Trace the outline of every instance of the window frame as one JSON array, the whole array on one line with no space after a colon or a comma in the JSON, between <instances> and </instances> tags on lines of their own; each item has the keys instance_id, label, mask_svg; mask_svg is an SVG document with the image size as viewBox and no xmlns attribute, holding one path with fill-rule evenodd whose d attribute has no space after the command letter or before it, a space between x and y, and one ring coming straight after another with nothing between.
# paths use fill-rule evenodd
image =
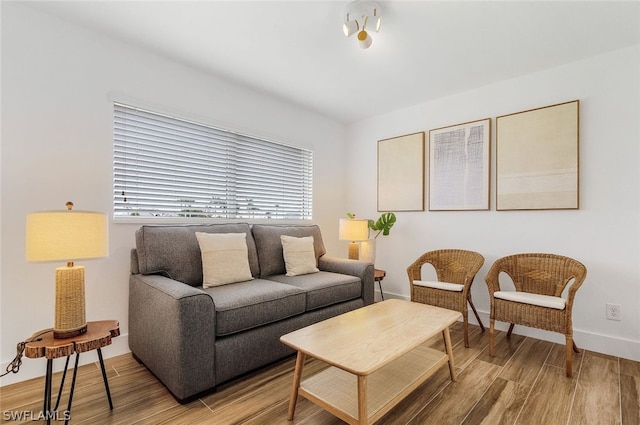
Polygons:
<instances>
[{"instance_id":1,"label":"window frame","mask_svg":"<svg viewBox=\"0 0 640 425\"><path fill-rule=\"evenodd\" d=\"M215 221L227 221L311 222L313 218L313 172L314 152L310 149L242 133L234 130L163 113L113 100L112 212L114 222L169 223ZM153 189L143 188L142 177L147 172L151 182L160 184L156 194L152 194ZM145 193L149 195L156 206L146 208L143 202ZM159 127L149 128L158 123L162 123L162 135L157 134ZM194 156L196 142L203 156ZM201 177L187 176L187 172L198 173ZM166 176L165 186L161 184L163 171ZM211 154L210 148L218 148L219 152ZM131 159L136 148L136 160ZM175 159L187 153L179 162ZM292 168L295 175L287 173ZM182 195L193 194L196 198ZM190 133L181 133L186 128ZM222 205L215 199L222 199Z\"/></svg>"}]
</instances>

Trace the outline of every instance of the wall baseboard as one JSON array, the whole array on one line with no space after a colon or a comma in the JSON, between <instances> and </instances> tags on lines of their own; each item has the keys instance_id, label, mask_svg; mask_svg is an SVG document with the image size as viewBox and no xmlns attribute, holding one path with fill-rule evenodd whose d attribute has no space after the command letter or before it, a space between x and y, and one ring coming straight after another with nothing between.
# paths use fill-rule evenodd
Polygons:
<instances>
[{"instance_id":1,"label":"wall baseboard","mask_svg":"<svg viewBox=\"0 0 640 425\"><path fill-rule=\"evenodd\" d=\"M599 334L584 330L574 328L574 340L578 348L609 355L636 361L640 361L640 341L636 341ZM513 333L517 334L564 345L565 341L563 334L515 325ZM478 312L484 325L488 328L489 324L489 312L479 310ZM393 298L397 299L408 300L407 296L384 292L385 299ZM504 331L508 331L508 323L496 323L496 329ZM471 312L469 315L469 323L478 324L474 316ZM377 301L381 300L379 292L377 290L375 296Z\"/></svg>"},{"instance_id":2,"label":"wall baseboard","mask_svg":"<svg viewBox=\"0 0 640 425\"><path fill-rule=\"evenodd\" d=\"M46 358L30 359L23 355L19 373L12 373L0 378L0 387L28 380L30 379L44 376L46 372ZM103 358L107 359L130 352L128 341L128 334L124 334L112 339L112 344L102 348ZM97 350L82 353L79 360L79 365L83 365L93 363L99 368ZM65 357L53 360L53 369L54 373L63 370ZM3 361L0 365L3 374L8 365L13 359L7 361ZM72 369L73 361L75 361L75 357L71 357L70 368Z\"/></svg>"}]
</instances>

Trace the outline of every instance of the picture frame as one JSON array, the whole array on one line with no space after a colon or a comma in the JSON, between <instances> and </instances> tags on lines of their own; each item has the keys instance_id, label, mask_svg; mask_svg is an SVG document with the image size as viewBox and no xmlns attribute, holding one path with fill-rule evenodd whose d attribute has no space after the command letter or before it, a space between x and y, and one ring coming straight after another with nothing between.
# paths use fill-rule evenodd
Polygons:
<instances>
[{"instance_id":1,"label":"picture frame","mask_svg":"<svg viewBox=\"0 0 640 425\"><path fill-rule=\"evenodd\" d=\"M500 211L517 210L579 209L579 100L575 100L496 117L496 209Z\"/></svg>"},{"instance_id":2,"label":"picture frame","mask_svg":"<svg viewBox=\"0 0 640 425\"><path fill-rule=\"evenodd\" d=\"M489 210L490 197L491 118L483 119L435 129L429 131L429 211L482 210Z\"/></svg>"},{"instance_id":3,"label":"picture frame","mask_svg":"<svg viewBox=\"0 0 640 425\"><path fill-rule=\"evenodd\" d=\"M424 167L425 157L424 148L425 132L418 132L401 136L385 139L378 141L377 209L381 212L388 211L424 211Z\"/></svg>"}]
</instances>

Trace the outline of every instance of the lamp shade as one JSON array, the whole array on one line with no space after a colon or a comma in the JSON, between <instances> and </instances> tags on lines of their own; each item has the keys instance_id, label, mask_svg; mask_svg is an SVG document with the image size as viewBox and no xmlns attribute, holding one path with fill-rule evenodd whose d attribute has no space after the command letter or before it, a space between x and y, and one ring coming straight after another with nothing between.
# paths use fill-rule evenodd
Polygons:
<instances>
[{"instance_id":1,"label":"lamp shade","mask_svg":"<svg viewBox=\"0 0 640 425\"><path fill-rule=\"evenodd\" d=\"M78 211L43 211L27 215L26 234L26 260L31 261L71 261L85 259L108 257L108 227L106 215L98 212Z\"/></svg>"},{"instance_id":2,"label":"lamp shade","mask_svg":"<svg viewBox=\"0 0 640 425\"><path fill-rule=\"evenodd\" d=\"M358 241L367 240L369 235L368 224L368 220L358 219L350 219L340 219L339 228L339 239L341 240Z\"/></svg>"}]
</instances>

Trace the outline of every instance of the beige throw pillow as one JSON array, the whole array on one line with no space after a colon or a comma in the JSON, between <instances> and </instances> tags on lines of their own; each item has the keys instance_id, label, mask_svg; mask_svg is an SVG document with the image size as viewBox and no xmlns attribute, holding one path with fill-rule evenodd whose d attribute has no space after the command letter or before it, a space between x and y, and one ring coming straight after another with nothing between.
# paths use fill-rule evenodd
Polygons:
<instances>
[{"instance_id":1,"label":"beige throw pillow","mask_svg":"<svg viewBox=\"0 0 640 425\"><path fill-rule=\"evenodd\" d=\"M314 241L313 236L303 237L299 238L285 235L281 235L281 240L283 248L283 253L287 276L294 276L318 272L320 272L316 265L316 260L314 248Z\"/></svg>"},{"instance_id":2,"label":"beige throw pillow","mask_svg":"<svg viewBox=\"0 0 640 425\"><path fill-rule=\"evenodd\" d=\"M205 288L245 281L252 280L248 257L248 250L246 240L246 233L211 233L195 232L200 248L202 257L203 269L203 285Z\"/></svg>"}]
</instances>

